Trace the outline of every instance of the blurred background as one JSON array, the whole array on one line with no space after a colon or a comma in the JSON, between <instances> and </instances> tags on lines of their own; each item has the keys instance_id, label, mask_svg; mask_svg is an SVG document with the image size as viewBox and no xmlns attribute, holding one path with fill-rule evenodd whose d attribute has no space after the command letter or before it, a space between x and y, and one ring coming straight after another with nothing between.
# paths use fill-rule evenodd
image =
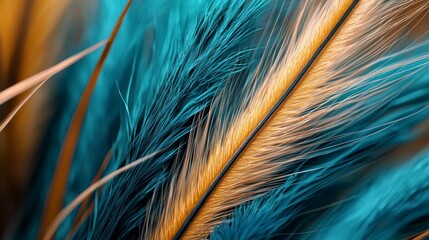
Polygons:
<instances>
[{"instance_id":1,"label":"blurred background","mask_svg":"<svg viewBox=\"0 0 429 240\"><path fill-rule=\"evenodd\" d=\"M91 21L90 16L96 8L97 1L69 0L0 0L0 91L5 89L51 66L70 55L71 51L78 46L86 22ZM53 82L60 77L55 77L36 92L0 134L0 233L4 233L5 229L13 218L27 190L28 182L35 167L35 157L42 140L41 136L48 129L47 124L55 106L49 96L54 86ZM30 89L0 106L1 122L13 109L31 91Z\"/></svg>"}]
</instances>

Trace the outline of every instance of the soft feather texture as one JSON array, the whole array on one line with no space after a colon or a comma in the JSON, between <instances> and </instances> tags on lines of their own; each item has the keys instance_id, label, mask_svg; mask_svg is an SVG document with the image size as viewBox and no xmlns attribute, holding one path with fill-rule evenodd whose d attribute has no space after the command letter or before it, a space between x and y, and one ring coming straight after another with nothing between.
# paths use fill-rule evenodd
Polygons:
<instances>
[{"instance_id":1,"label":"soft feather texture","mask_svg":"<svg viewBox=\"0 0 429 240\"><path fill-rule=\"evenodd\" d=\"M429 151L426 150L418 155L408 163L395 169L385 172L381 172L367 183L360 186L360 191L353 194L354 198L351 202L346 203L330 211L319 221L318 225L312 228L317 230L308 235L310 239L404 239L424 230L428 227L429 208L427 209L429 202L428 192L429 186Z\"/></svg>"},{"instance_id":2,"label":"soft feather texture","mask_svg":"<svg viewBox=\"0 0 429 240\"><path fill-rule=\"evenodd\" d=\"M429 129L422 123L429 118L429 43L426 36L409 34L429 11L429 3L424 0L360 0L290 95L249 144L200 208L195 206L243 142L269 112L354 1L350 0L316 1L247 0L185 1L156 0L133 2L102 70L82 127L69 173L64 206L101 177L148 155L157 154L112 179L65 219L56 232L55 239L172 239L195 208L197 213L181 237L185 239L227 239L318 238L318 234L330 240L340 229L345 236L355 237L354 230L363 236L392 237L417 234L429 226L426 222L398 221L391 229L381 223L376 229L354 227L391 217L412 216L427 200L423 191L417 191L420 201L415 205L400 192L410 189L425 189L424 176L403 186L403 190L392 190L395 181L422 170L410 163L391 174L382 172L375 182L369 185L369 191L357 196L348 191L362 184L354 183L380 173L377 166L389 151L413 140ZM35 238L42 218L42 211L54 170L69 122L99 55L95 54L66 72L56 90L58 107L42 148L28 199L13 238ZM80 43L82 48L108 37L125 2L100 0L96 6L96 15L86 11L88 25ZM392 203L398 214L391 214L370 199ZM380 200L382 196L403 196L400 207L394 198ZM371 222L364 218L375 211L381 213ZM386 193L379 196L373 194L382 185ZM360 217L349 225L353 213L361 213ZM359 208L362 202L368 203L366 208ZM343 218L338 227L331 225Z\"/></svg>"},{"instance_id":3,"label":"soft feather texture","mask_svg":"<svg viewBox=\"0 0 429 240\"><path fill-rule=\"evenodd\" d=\"M39 223L41 219L46 195L49 189L49 182L51 181L67 127L83 89L100 55L91 55L91 56L70 69L63 76L58 85L56 100L58 106L51 124L52 131L48 132L44 140L46 144L44 150L40 154L38 163L34 174L30 197L25 206L24 214L32 218L23 218L21 228L26 231L16 231L17 236L28 238L34 238L38 231ZM108 60L112 57L116 59L115 55L123 55L123 51L112 50L99 80L88 110L91 114L87 116L81 131L78 145L74 155L73 165L71 169L70 176L65 198L67 203L90 184L92 178L99 167L110 146L116 134L113 130L115 120L117 123L119 106L107 100L119 99L119 95L113 95L108 92L115 92L116 87L115 83L107 80L112 76L123 74L115 68L115 62ZM86 33L82 40L82 46L88 46L108 37L124 3L105 3L98 5L98 16L97 21L92 22L92 28L97 29L96 34L90 32ZM103 109L107 107L110 111L107 118ZM59 235L64 236L69 229ZM89 11L83 15L93 13ZM108 16L109 22L104 18Z\"/></svg>"},{"instance_id":4,"label":"soft feather texture","mask_svg":"<svg viewBox=\"0 0 429 240\"><path fill-rule=\"evenodd\" d=\"M386 68L392 70L374 75L370 74L358 88L352 88L334 95L331 99L337 99L338 103L348 102L362 93L369 95L372 91L380 93L361 100L359 109L365 109L363 115L360 111L354 111L354 115L348 123L343 122L343 127L334 126L310 136L301 142L314 142L310 148L303 149L307 154L301 159L291 171L291 175L282 187L239 208L234 212L233 217L218 227L210 237L214 239L263 239L276 236L280 231L288 233L285 238L293 238L301 235L293 235L305 224L303 221L313 222L323 212L325 195L328 188L337 191L336 186L351 176L356 180L356 170L361 176L359 169L366 165L374 163L390 149L416 138L416 134L413 130L416 126L429 116L429 99L426 93L429 89L428 60L429 55L426 54L418 61L422 54L427 52L429 41L399 54L390 55L371 69ZM344 112L340 110L322 118L336 118ZM342 192L327 192L336 197L340 196ZM305 231L310 229L301 229L306 237ZM395 76L401 76L397 81ZM340 199L350 199L344 196Z\"/></svg>"},{"instance_id":5,"label":"soft feather texture","mask_svg":"<svg viewBox=\"0 0 429 240\"><path fill-rule=\"evenodd\" d=\"M246 7L245 2L218 1L208 5L198 16L180 16L180 21L172 20L169 28L184 31L179 34L170 35L153 53L154 57L147 68L143 67L134 73L158 84L152 88L154 92L153 97L142 101L146 104L142 106L137 105L144 96L141 89L134 94L130 85L131 93L125 95L125 108L132 110L122 116L124 120L118 139L113 148L112 167L115 168L151 153L163 150L161 154L113 180L101 193L94 210L97 214L92 215L82 227L77 237L84 235L93 238L127 238L138 234L142 220L146 213L145 204L150 198L154 188L168 179L167 172L174 159L174 155L185 141L190 130L194 117L205 109L228 81L234 81L246 68L247 64L240 66L241 62L252 55L254 47L244 44L252 40L252 35L257 30L253 21L262 4L252 4L252 7ZM129 84L141 84L133 80ZM179 10L177 14L183 14ZM113 220L112 215L116 216Z\"/></svg>"},{"instance_id":6,"label":"soft feather texture","mask_svg":"<svg viewBox=\"0 0 429 240\"><path fill-rule=\"evenodd\" d=\"M298 86L247 147L212 192L185 231L183 238L202 238L208 235L213 227L228 214L230 210L249 200L278 186L288 177L288 173L319 149L313 150L317 145L321 145L335 135L318 138L319 134L330 129L349 127L356 122L358 116L364 116L379 105L372 103L366 107L362 106L365 101L378 101L391 95L381 95L382 89L394 86L395 82L385 83L383 79L378 79L382 84L375 88L368 89L364 87L366 79L383 75L396 75L388 68L371 71L371 67L378 63L377 57L389 50L390 44L395 42L406 23L414 19L422 11L427 11L429 4L424 1L410 1L388 2L374 0L360 1ZM242 114L228 113L236 118L226 127L224 122L215 122L214 133L209 135L207 130L201 130L186 154L186 161L184 166L170 184L161 205L157 208L160 212L154 211L152 220L159 222L150 238L163 239L172 238L212 183L229 161L232 155L272 107L279 97L289 86L293 79L309 60L312 55L353 1L332 1L316 6L303 1L294 22L285 24L287 28L285 39L291 40L280 48L282 53L268 72L264 82L258 86L256 91L252 87L247 95L252 97ZM399 23L396 16L405 8L417 8L414 14L403 15ZM340 96L331 94L347 92L357 92L341 101ZM427 55L420 61L427 62ZM367 60L373 60L374 64L369 64ZM341 109L347 109L339 113Z\"/></svg>"}]
</instances>

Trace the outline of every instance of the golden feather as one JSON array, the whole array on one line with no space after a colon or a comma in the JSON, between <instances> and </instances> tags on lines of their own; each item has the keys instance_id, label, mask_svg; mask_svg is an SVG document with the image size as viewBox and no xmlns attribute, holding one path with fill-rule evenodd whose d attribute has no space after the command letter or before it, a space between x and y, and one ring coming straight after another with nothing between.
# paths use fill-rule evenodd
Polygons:
<instances>
[{"instance_id":1,"label":"golden feather","mask_svg":"<svg viewBox=\"0 0 429 240\"><path fill-rule=\"evenodd\" d=\"M339 97L342 93L364 83L364 79L383 73L391 68L370 72L365 71L380 61L377 57L388 51L390 44L396 40L405 26L421 14L429 10L429 2L422 0L383 1L379 0L334 0L319 4L309 4L306 0L302 3L294 21L285 25L286 29L285 39L290 39L287 45L281 46L279 57L273 61L275 66L267 70L263 84L256 89L251 101L228 127L216 122L211 122L197 130L194 140L190 139L182 170L171 182L164 193L164 203L161 214L149 211L146 225L147 239L170 239L180 237L187 239L199 239L207 237L214 226L227 216L233 208L260 195L265 193L284 180L287 176L277 172L292 163L304 158L304 153L284 161L275 161L276 157L301 150L312 144L295 144L297 141L324 129L335 127L350 123L353 114L360 114L366 110L357 104L335 118L323 119L326 114L347 105L360 102L383 89L372 89L364 95L358 95L344 101L339 101L326 107L312 109L315 102L323 103ZM336 26L348 14L346 18L296 87L281 105L271 116L243 149L231 167L224 171L235 154L288 90ZM209 139L208 124L214 124L215 134L214 140ZM407 9L414 9L406 14L401 14ZM154 221L158 226L149 227ZM222 110L222 103L217 107Z\"/></svg>"}]
</instances>

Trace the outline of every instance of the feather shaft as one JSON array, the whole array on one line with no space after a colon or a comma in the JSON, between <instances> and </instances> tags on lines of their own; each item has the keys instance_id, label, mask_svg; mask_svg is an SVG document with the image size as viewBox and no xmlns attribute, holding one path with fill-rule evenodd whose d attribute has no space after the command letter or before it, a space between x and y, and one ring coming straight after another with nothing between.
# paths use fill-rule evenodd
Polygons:
<instances>
[{"instance_id":1,"label":"feather shaft","mask_svg":"<svg viewBox=\"0 0 429 240\"><path fill-rule=\"evenodd\" d=\"M106 41L100 41L100 42L66 59L55 65L32 76L23 80L8 88L0 92L0 105L1 105L13 98L17 96L25 91L42 83L45 79L58 73L90 54L101 47L105 45Z\"/></svg>"},{"instance_id":2,"label":"feather shaft","mask_svg":"<svg viewBox=\"0 0 429 240\"><path fill-rule=\"evenodd\" d=\"M62 210L57 215L52 223L49 227L46 233L43 238L45 240L49 240L54 236L55 232L64 219L78 206L83 202L95 191L116 177L143 163L149 159L156 156L164 150L160 150L160 151L152 153L129 164L116 170L97 181L80 194L69 204Z\"/></svg>"},{"instance_id":3,"label":"feather shaft","mask_svg":"<svg viewBox=\"0 0 429 240\"><path fill-rule=\"evenodd\" d=\"M427 230L422 233L410 239L415 240L423 240L429 237L429 230Z\"/></svg>"},{"instance_id":4,"label":"feather shaft","mask_svg":"<svg viewBox=\"0 0 429 240\"><path fill-rule=\"evenodd\" d=\"M366 79L391 71L387 68L376 71L369 71L378 64L376 60L369 64L366 58L374 59L389 50L389 43L394 42L405 24L419 13L427 9L428 4L422 1L385 2L378 0L366 0L358 3L351 14L331 40L293 92L254 137L214 188L199 209L181 237L198 239L206 237L214 226L227 216L233 208L271 190L284 181L289 170L304 160L318 144L311 136L315 136L332 127L342 127L349 121L353 122L353 112L364 114L366 109L359 109L355 103L380 94L385 84L379 87L346 99L339 99L335 93L355 92ZM185 163L178 172L165 193L166 201L160 212L152 213L154 221L158 221L158 225L149 236L159 239L172 239L183 224L221 173L237 150L287 90L347 10L354 1L332 1L318 6L311 18L301 19L305 14L298 14L293 26L287 32L288 45L280 48L284 55L273 61L274 66L270 69L261 86L256 86L250 103L243 102L238 111L231 110L234 118L230 123L214 122L214 137L207 136L207 128L196 134L198 139L187 150ZM404 16L399 22L394 19L404 8L420 6L415 14ZM303 3L303 12L312 11L313 5ZM214 106L214 111L224 111L222 105ZM338 114L339 110L349 106L348 110ZM366 43L359 46L358 40Z\"/></svg>"},{"instance_id":5,"label":"feather shaft","mask_svg":"<svg viewBox=\"0 0 429 240\"><path fill-rule=\"evenodd\" d=\"M208 172L200 174L199 170L191 175L197 174L204 176L200 179L183 179L186 174L183 174L178 181L178 186L172 188L179 193L176 197L172 192L173 202L168 203L164 210L165 218L161 218L161 222L155 230L153 238L160 239L170 239L174 237L199 201L215 179L222 171L235 152L270 111L276 103L291 85L293 81L300 73L310 61L314 54L322 44L353 3L355 1L335 1L323 10L321 23L316 31L307 31L305 40L296 46L295 55L291 56L292 61L288 62L288 70L282 71L275 82L269 87L269 91L259 103L243 117L249 121L242 122L237 121L236 125L230 127L238 131L232 135L220 145L213 148L208 161L208 166L204 167ZM191 236L196 238L203 237L208 233L197 233L193 231L189 231L190 227L188 227L183 235L184 238ZM181 193L181 191L185 191L186 182L192 182L197 180L197 186L187 194ZM169 215L174 217L170 220ZM197 221L193 220L191 225ZM201 213L200 210L197 215Z\"/></svg>"},{"instance_id":6,"label":"feather shaft","mask_svg":"<svg viewBox=\"0 0 429 240\"><path fill-rule=\"evenodd\" d=\"M354 0L350 6L343 15L337 23L332 30L324 40L310 59L298 75L276 103L273 107L263 119L256 127L237 150L228 162L226 166L210 186L203 196L196 205L176 234L174 239L179 239L185 231L188 226L199 210L214 189L247 146L263 127L271 117L278 109L284 102L293 91L311 67L314 62L340 27L351 12L359 1L360 0Z\"/></svg>"},{"instance_id":7,"label":"feather shaft","mask_svg":"<svg viewBox=\"0 0 429 240\"><path fill-rule=\"evenodd\" d=\"M82 222L85 218L87 210L87 206L89 202L89 199L86 199L81 205L77 213L71 230L69 234L70 235L78 228L79 222ZM94 178L91 184L92 185L93 184L100 179L110 161L112 155L112 151L111 148L108 152ZM93 207L92 203L89 209L90 209L94 208Z\"/></svg>"},{"instance_id":8,"label":"feather shaft","mask_svg":"<svg viewBox=\"0 0 429 240\"><path fill-rule=\"evenodd\" d=\"M18 94L19 92L24 90L25 88L13 88L19 86L23 86L22 83L30 83L26 86L30 86L33 84L37 84L29 94L21 101L19 103L8 115L0 124L0 133L6 127L13 118L29 99L54 75L59 72L63 70L72 64L77 61L104 45L104 41L100 43L95 45L89 48L78 54L67 59L53 67L38 74L33 76L26 80L22 81L15 85L10 87L20 91L7 91L11 89L9 88L2 92L0 92L1 96L3 92L7 92L3 95L6 97L14 97L14 94ZM36 81L29 82L27 81L32 79ZM48 70L55 68L53 72ZM58 68L55 67L58 66Z\"/></svg>"}]
</instances>

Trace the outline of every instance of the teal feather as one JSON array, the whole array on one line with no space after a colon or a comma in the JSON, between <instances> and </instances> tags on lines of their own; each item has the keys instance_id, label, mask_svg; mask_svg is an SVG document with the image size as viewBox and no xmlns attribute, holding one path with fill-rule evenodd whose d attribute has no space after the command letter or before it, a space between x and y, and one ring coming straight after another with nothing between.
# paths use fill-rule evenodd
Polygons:
<instances>
[{"instance_id":1,"label":"teal feather","mask_svg":"<svg viewBox=\"0 0 429 240\"><path fill-rule=\"evenodd\" d=\"M360 179L354 173L374 162L389 151L402 144L416 139L421 133L416 133L412 130L429 117L429 110L428 106L429 96L425 93L429 92L429 63L427 53L429 43L427 41L413 49L388 58L378 63L367 71L391 66L409 59L422 59L403 64L391 70L368 79L361 85L346 92L335 101L344 101L357 94L370 92L381 87L384 91L360 102L364 104L341 126L335 126L305 139L300 143L308 147L285 158L306 153L306 157L292 166L290 176L284 185L268 194L239 207L234 211L233 216L215 229L210 238L215 239L265 239L280 236L293 239L306 236L305 231L317 231L318 228L308 230L303 228L314 221L323 211L314 210L327 205L342 193L347 185L347 175L353 179ZM334 112L329 112L323 117L327 118L334 117L351 106L347 105Z\"/></svg>"},{"instance_id":2,"label":"teal feather","mask_svg":"<svg viewBox=\"0 0 429 240\"><path fill-rule=\"evenodd\" d=\"M64 207L90 186L108 151L112 150L112 156L104 172L104 176L150 154L158 153L140 165L116 177L88 199L93 206L91 213L77 229L72 229L76 221L77 209L69 214L56 232L55 239L65 239L68 235L75 239L134 239L146 236L147 229L157 225L157 218L165 206L163 202L166 189L182 167L184 153L195 130L211 122L208 142L224 133L216 124L226 128L245 110L257 88L276 64L273 60L294 36L284 37L287 23L295 18L300 1L263 0L259 1L237 0L204 1L200 0L151 0L133 2L100 75L82 126L69 175ZM369 66L360 59L349 66L347 74L359 73L357 77L368 76L361 84L349 88L340 94L333 93L329 101L317 103L305 112L337 106L320 117L321 122L308 122L308 130L320 127L322 121L335 123L293 143L304 147L274 159L280 161L301 157L280 171L286 177L268 193L246 202L235 209L231 209L232 214L213 230L209 239L275 239L279 238L338 239L392 239L408 237L429 228L427 205L428 201L429 151L425 152L399 167L386 171L378 160L401 145L411 142L427 132L415 130L429 119L429 41L423 36L417 43L410 43L409 39L398 40L382 58L371 59ZM78 101L99 57L97 52L67 70L59 78L51 100L57 105L37 158L37 165L24 206L14 227L11 239L36 239L38 232L45 201L65 135ZM76 47L76 51L108 37L125 3L121 1L101 0L93 17L86 11L86 29ZM336 124L333 120L340 116L342 120ZM381 69L376 75L369 75Z\"/></svg>"},{"instance_id":3,"label":"teal feather","mask_svg":"<svg viewBox=\"0 0 429 240\"><path fill-rule=\"evenodd\" d=\"M68 125L85 86L99 57L99 53L87 57L68 70L59 77L53 101L56 108L50 124L50 130L44 138L45 144L40 151L32 183L30 197L25 204L23 214L32 218L23 217L19 227L16 231L15 237L30 239L36 238L44 207L45 199L49 189L49 183L52 178ZM103 71L98 85L93 95L89 110L92 114L87 114L73 161L73 166L71 170L66 200L69 201L89 185L108 149L114 135L109 130L117 119L118 108L108 107L113 110L107 119L103 108L108 105L108 89L113 87L112 82L108 80L110 75ZM86 32L78 46L85 47L107 38L117 19L124 4L119 2L111 4L100 4L93 22L90 22L90 29L98 30L93 32ZM109 60L104 68L112 68L115 64ZM102 120L106 124L97 124ZM88 165L88 159L93 160ZM62 232L61 237L66 233Z\"/></svg>"},{"instance_id":4,"label":"teal feather","mask_svg":"<svg viewBox=\"0 0 429 240\"><path fill-rule=\"evenodd\" d=\"M425 150L407 163L388 171L380 171L359 187L357 192L352 195L353 199L329 211L313 228L313 233L309 235L309 239L404 239L412 236L427 229L429 222L429 211L427 207L429 203L429 151Z\"/></svg>"},{"instance_id":5,"label":"teal feather","mask_svg":"<svg viewBox=\"0 0 429 240\"><path fill-rule=\"evenodd\" d=\"M89 237L97 239L114 238L127 238L138 235L146 213L145 204L152 196L155 189L169 178L168 169L174 164L174 156L181 148L190 131L195 117L202 113L228 81L234 81L241 74L247 71L247 61L256 48L249 44L257 30L254 23L264 2L246 5L244 1L217 1L210 4L195 16L187 16L180 18L188 20L178 26L178 21L174 18L168 22L169 38L157 50L155 45L153 57L146 68L142 66L134 71L136 78L130 82L131 91L125 95L126 103L129 114L123 115L119 135L113 148L114 152L110 171L151 153L162 151L159 155L111 181L97 198L98 205L94 210L98 215L92 215L77 234L77 238ZM139 86L141 80L159 82L150 88L153 92L153 97L145 97L145 90ZM180 29L180 33L176 34L174 29Z\"/></svg>"}]
</instances>

